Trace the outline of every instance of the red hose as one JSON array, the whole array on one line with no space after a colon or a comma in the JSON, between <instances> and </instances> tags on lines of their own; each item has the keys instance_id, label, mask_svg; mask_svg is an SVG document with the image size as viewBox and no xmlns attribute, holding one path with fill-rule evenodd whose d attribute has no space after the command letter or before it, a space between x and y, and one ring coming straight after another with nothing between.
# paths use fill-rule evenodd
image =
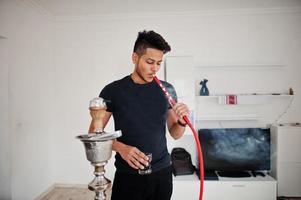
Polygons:
<instances>
[{"instance_id":1,"label":"red hose","mask_svg":"<svg viewBox=\"0 0 301 200\"><path fill-rule=\"evenodd\" d=\"M192 124L187 116L184 116L183 119L187 124L190 128L193 133L197 147L199 164L200 182L200 187L199 200L202 200L203 198L204 180L204 171L203 160L202 151L200 143L197 132L194 128ZM156 83L160 86L168 100L169 103L172 108L176 103L161 82L155 75L154 78L154 79Z\"/></svg>"}]
</instances>

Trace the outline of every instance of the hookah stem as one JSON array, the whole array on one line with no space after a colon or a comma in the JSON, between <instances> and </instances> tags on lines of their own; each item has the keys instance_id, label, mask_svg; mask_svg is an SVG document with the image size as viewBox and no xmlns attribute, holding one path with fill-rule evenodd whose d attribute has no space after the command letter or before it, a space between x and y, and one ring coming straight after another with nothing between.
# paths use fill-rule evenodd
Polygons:
<instances>
[{"instance_id":1,"label":"hookah stem","mask_svg":"<svg viewBox=\"0 0 301 200\"><path fill-rule=\"evenodd\" d=\"M192 124L187 116L184 116L183 119L187 124L190 128L193 133L197 147L198 152L199 164L200 182L200 187L199 200L202 200L203 198L204 180L204 171L203 160L202 151L198 135ZM171 107L173 107L176 103L175 101L168 92L159 79L155 76L154 75L154 79L155 81L160 87L164 93Z\"/></svg>"}]
</instances>

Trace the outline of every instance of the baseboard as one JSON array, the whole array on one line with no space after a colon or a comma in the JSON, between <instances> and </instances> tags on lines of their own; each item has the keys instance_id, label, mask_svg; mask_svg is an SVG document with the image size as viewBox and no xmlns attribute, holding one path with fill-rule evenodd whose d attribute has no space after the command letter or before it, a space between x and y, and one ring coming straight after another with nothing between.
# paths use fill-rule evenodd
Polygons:
<instances>
[{"instance_id":1,"label":"baseboard","mask_svg":"<svg viewBox=\"0 0 301 200\"><path fill-rule=\"evenodd\" d=\"M277 197L277 200L301 200L301 197L284 197L280 196L282 197Z\"/></svg>"},{"instance_id":2,"label":"baseboard","mask_svg":"<svg viewBox=\"0 0 301 200\"><path fill-rule=\"evenodd\" d=\"M42 193L37 197L33 200L41 200L42 199L52 191L55 187L55 183L53 184L49 187Z\"/></svg>"}]
</instances>

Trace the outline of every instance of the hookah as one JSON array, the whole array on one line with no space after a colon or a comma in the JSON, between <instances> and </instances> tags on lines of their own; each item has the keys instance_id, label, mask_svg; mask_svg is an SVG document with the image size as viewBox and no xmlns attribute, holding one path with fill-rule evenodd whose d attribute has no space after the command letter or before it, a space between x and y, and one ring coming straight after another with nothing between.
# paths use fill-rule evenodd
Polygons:
<instances>
[{"instance_id":1,"label":"hookah","mask_svg":"<svg viewBox=\"0 0 301 200\"><path fill-rule=\"evenodd\" d=\"M91 164L94 168L94 173L95 177L88 185L88 189L95 192L94 200L107 200L107 190L111 189L111 181L104 176L105 172L104 168L108 161L111 157L112 153L112 146L113 140L121 136L122 134L120 130L108 133L103 131L103 125L101 120L106 112L106 104L104 99L100 98L95 98L90 101L89 108L92 114L92 121L95 125L94 133L79 135L75 138L82 141L84 145L87 159Z\"/></svg>"},{"instance_id":2,"label":"hookah","mask_svg":"<svg viewBox=\"0 0 301 200\"><path fill-rule=\"evenodd\" d=\"M199 200L202 200L203 198L204 180L204 171L203 160L202 151L198 135L192 124L187 116L184 116L183 119L187 124L190 128L194 136L197 147L199 162L200 181L200 187ZM166 97L171 107L173 107L176 103L175 101L161 82L155 75L154 78L154 79L161 89Z\"/></svg>"}]
</instances>

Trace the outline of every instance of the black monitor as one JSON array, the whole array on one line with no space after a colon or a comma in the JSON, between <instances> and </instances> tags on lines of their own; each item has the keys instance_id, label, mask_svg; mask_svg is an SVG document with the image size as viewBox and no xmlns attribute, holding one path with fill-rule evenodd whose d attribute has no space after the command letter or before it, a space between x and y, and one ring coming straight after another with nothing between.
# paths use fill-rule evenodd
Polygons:
<instances>
[{"instance_id":1,"label":"black monitor","mask_svg":"<svg viewBox=\"0 0 301 200\"><path fill-rule=\"evenodd\" d=\"M270 129L252 128L221 128L219 129L199 129L198 132L203 154L204 168L205 171L253 171L270 170Z\"/></svg>"}]
</instances>

